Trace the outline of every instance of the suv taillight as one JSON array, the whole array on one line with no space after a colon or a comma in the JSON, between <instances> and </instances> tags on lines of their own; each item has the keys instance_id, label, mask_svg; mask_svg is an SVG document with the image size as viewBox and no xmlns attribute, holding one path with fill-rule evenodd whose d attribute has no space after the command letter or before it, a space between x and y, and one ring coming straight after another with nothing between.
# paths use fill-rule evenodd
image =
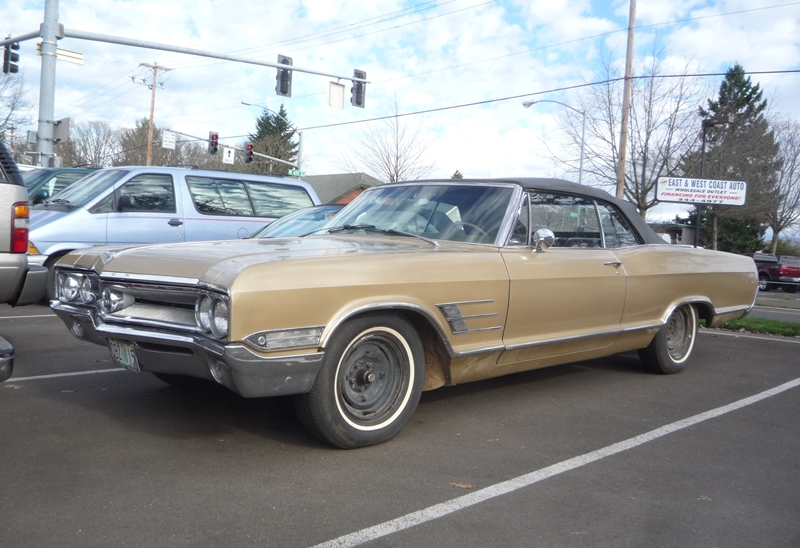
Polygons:
<instances>
[{"instance_id":1,"label":"suv taillight","mask_svg":"<svg viewBox=\"0 0 800 548\"><path fill-rule=\"evenodd\" d=\"M29 221L30 208L27 202L15 203L12 207L11 245L11 253L27 253L28 249Z\"/></svg>"}]
</instances>

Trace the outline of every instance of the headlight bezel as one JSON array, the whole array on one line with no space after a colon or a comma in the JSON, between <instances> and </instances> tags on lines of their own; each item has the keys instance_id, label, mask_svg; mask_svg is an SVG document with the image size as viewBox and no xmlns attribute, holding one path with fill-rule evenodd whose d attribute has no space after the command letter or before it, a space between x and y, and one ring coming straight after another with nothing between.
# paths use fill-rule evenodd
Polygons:
<instances>
[{"instance_id":1,"label":"headlight bezel","mask_svg":"<svg viewBox=\"0 0 800 548\"><path fill-rule=\"evenodd\" d=\"M86 273L60 270L56 273L55 282L55 286L57 299L61 302L85 305L91 304L96 301L99 295L99 279Z\"/></svg>"},{"instance_id":2,"label":"headlight bezel","mask_svg":"<svg viewBox=\"0 0 800 548\"><path fill-rule=\"evenodd\" d=\"M195 307L195 315L197 324L199 331L206 335L216 339L225 340L229 336L230 320L230 311L229 298L224 295L208 292L203 292L197 299Z\"/></svg>"}]
</instances>

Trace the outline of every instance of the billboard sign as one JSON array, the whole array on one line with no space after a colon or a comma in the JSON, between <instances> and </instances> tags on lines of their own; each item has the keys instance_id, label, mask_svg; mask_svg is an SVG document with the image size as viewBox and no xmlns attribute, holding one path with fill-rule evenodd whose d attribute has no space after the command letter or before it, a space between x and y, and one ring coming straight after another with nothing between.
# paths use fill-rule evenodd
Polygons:
<instances>
[{"instance_id":1,"label":"billboard sign","mask_svg":"<svg viewBox=\"0 0 800 548\"><path fill-rule=\"evenodd\" d=\"M656 187L656 200L663 202L739 206L745 205L747 184L741 181L728 181L665 177L659 177Z\"/></svg>"}]
</instances>

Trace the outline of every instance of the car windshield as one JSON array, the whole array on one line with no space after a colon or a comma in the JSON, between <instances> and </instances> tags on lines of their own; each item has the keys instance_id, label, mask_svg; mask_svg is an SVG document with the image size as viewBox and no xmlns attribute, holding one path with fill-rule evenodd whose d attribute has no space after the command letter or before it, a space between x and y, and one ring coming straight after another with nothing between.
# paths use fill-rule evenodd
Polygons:
<instances>
[{"instance_id":1,"label":"car windshield","mask_svg":"<svg viewBox=\"0 0 800 548\"><path fill-rule=\"evenodd\" d=\"M331 205L309 208L305 208L285 216L264 227L251 237L256 238L296 237L304 235L323 227L327 221L337 214L343 207L339 205Z\"/></svg>"},{"instance_id":2,"label":"car windshield","mask_svg":"<svg viewBox=\"0 0 800 548\"><path fill-rule=\"evenodd\" d=\"M37 183L38 183L48 176L52 172L47 169L36 169L34 170L28 171L22 174L22 178L25 185L28 189L34 188Z\"/></svg>"},{"instance_id":3,"label":"car windshield","mask_svg":"<svg viewBox=\"0 0 800 548\"><path fill-rule=\"evenodd\" d=\"M327 230L339 233L351 230L384 231L401 232L434 239L490 244L495 243L513 193L513 188L506 186L482 186L449 183L427 184L422 183L368 189L339 215Z\"/></svg>"},{"instance_id":4,"label":"car windshield","mask_svg":"<svg viewBox=\"0 0 800 548\"><path fill-rule=\"evenodd\" d=\"M102 170L91 174L84 178L79 180L80 184L73 183L51 198L47 203L66 204L77 207L83 207L90 201L106 190L111 187L129 172L126 170Z\"/></svg>"}]
</instances>

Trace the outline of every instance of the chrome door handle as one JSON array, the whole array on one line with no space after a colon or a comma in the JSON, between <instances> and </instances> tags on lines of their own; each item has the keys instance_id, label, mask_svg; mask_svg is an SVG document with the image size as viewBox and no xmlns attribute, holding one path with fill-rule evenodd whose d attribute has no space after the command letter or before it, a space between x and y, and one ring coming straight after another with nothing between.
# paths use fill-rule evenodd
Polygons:
<instances>
[{"instance_id":1,"label":"chrome door handle","mask_svg":"<svg viewBox=\"0 0 800 548\"><path fill-rule=\"evenodd\" d=\"M170 219L168 223L171 226L179 226L183 225L183 221L181 219L177 219L173 218L174 219Z\"/></svg>"},{"instance_id":2,"label":"chrome door handle","mask_svg":"<svg viewBox=\"0 0 800 548\"><path fill-rule=\"evenodd\" d=\"M613 261L609 262L605 262L604 265L607 266L613 266L617 269L619 269L622 265L622 263L618 261Z\"/></svg>"}]
</instances>

